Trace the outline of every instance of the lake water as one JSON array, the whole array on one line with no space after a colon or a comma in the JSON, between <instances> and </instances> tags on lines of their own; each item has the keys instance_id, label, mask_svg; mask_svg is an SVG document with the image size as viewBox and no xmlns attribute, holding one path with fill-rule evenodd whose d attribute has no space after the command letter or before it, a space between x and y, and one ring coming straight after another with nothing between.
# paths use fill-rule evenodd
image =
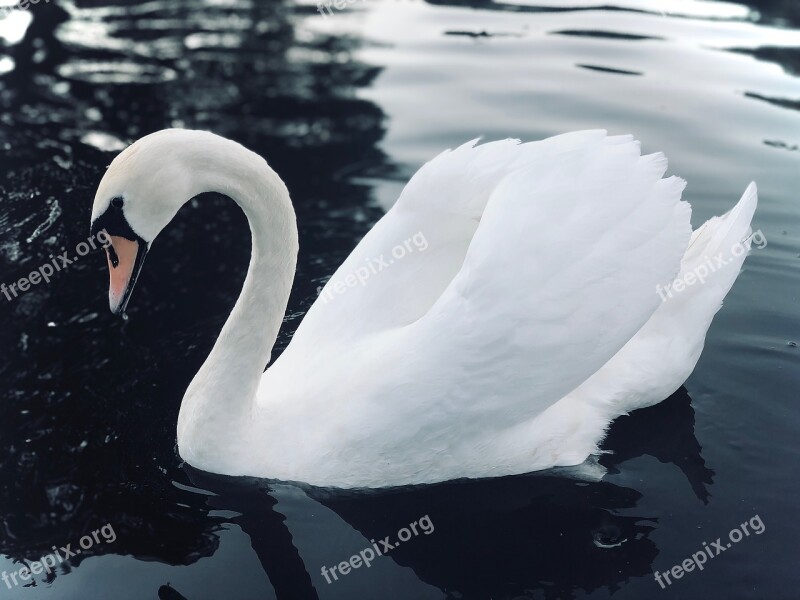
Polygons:
<instances>
[{"instance_id":1,"label":"lake water","mask_svg":"<svg viewBox=\"0 0 800 600\"><path fill-rule=\"evenodd\" d=\"M0 583L0 598L21 599L438 599L793 599L798 597L800 378L800 5L795 0L728 3L694 0L351 1L323 16L313 3L201 0L131 2L51 0L0 13L0 105L0 282L10 283L87 238L91 200L105 167L126 142L170 125L209 129L243 143L266 157L289 185L298 215L302 245L298 275L280 344L283 348L321 285L393 200L410 174L441 150L476 137L535 139L575 129L598 128L639 136L645 151L666 151L672 172L687 178L694 225L731 207L751 180L759 182L760 204L754 223L769 243L754 251L709 332L705 353L684 388L662 404L618 420L604 446L602 481L560 472L369 493L343 493L278 483L210 476L183 465L175 450L175 421L183 392L210 349L241 287L250 249L246 221L232 201L212 196L189 204L153 248L125 322L107 312L105 259L93 252L12 302L0 295L0 572L12 573L67 544L81 553L17 586ZM425 517L431 526L372 562L328 583L322 573ZM654 577L708 547L714 558L661 589ZM745 523L751 533L727 548L728 533ZM719 537L725 551L711 550Z\"/></svg>"}]
</instances>

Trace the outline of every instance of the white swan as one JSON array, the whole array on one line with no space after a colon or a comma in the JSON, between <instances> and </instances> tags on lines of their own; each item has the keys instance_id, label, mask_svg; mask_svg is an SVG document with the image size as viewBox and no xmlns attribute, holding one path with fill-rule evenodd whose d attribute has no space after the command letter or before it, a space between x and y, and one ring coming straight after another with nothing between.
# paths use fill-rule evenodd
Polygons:
<instances>
[{"instance_id":1,"label":"white swan","mask_svg":"<svg viewBox=\"0 0 800 600\"><path fill-rule=\"evenodd\" d=\"M337 487L379 487L505 475L580 463L595 451L614 417L665 399L685 381L699 358L709 324L740 271L746 252L732 250L748 236L758 197L753 183L733 210L691 233L689 205L679 199L685 183L676 177L661 179L668 165L662 154L643 156L632 136L608 137L604 131L577 132L523 145L512 139L477 145L474 141L435 157L411 179L395 206L373 227L331 279L278 360L264 373L283 318L295 271L298 241L294 212L285 185L263 159L238 144L207 132L171 129L143 137L116 157L99 185L92 212L92 230L105 229L114 242L109 250L110 306L116 314L124 311L148 247L186 201L203 192L215 191L233 198L247 215L252 233L252 257L243 290L213 349L186 392L179 415L177 434L180 456L198 469L230 475L248 475ZM352 283L365 266L372 268L364 285ZM425 245L409 246L407 240L425 240Z\"/></svg>"}]
</instances>

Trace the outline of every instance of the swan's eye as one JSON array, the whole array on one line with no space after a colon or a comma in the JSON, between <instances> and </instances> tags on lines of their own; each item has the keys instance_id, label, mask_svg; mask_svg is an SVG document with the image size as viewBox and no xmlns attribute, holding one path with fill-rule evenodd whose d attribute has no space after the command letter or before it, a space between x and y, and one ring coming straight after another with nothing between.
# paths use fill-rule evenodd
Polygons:
<instances>
[{"instance_id":1,"label":"swan's eye","mask_svg":"<svg viewBox=\"0 0 800 600\"><path fill-rule=\"evenodd\" d=\"M115 208L116 209L120 209L123 207L124 203L124 199L120 197L114 197L111 201L111 207Z\"/></svg>"}]
</instances>

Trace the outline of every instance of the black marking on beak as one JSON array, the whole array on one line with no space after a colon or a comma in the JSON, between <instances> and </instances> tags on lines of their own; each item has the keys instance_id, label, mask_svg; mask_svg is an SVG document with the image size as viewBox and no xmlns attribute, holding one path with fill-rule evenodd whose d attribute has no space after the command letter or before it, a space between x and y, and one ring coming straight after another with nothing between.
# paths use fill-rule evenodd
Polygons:
<instances>
[{"instance_id":1,"label":"black marking on beak","mask_svg":"<svg viewBox=\"0 0 800 600\"><path fill-rule=\"evenodd\" d=\"M108 237L116 236L138 243L138 249L133 269L121 302L113 312L115 315L124 314L131 296L134 287L140 273L150 245L135 232L128 222L124 214L124 207L125 201L123 197L118 196L112 198L106 211L91 224L91 234L94 238L103 230ZM117 268L119 264L119 258L113 245L109 243L107 250L109 259L113 268Z\"/></svg>"},{"instance_id":2,"label":"black marking on beak","mask_svg":"<svg viewBox=\"0 0 800 600\"><path fill-rule=\"evenodd\" d=\"M108 209L92 223L90 233L92 237L96 237L103 229L107 234L126 238L132 241L138 241L142 238L137 235L128 222L123 212L124 204L124 199L120 197L116 197L111 200Z\"/></svg>"},{"instance_id":3,"label":"black marking on beak","mask_svg":"<svg viewBox=\"0 0 800 600\"><path fill-rule=\"evenodd\" d=\"M113 246L110 242L106 248L108 254L109 260L114 269L119 266L119 258Z\"/></svg>"},{"instance_id":4,"label":"black marking on beak","mask_svg":"<svg viewBox=\"0 0 800 600\"><path fill-rule=\"evenodd\" d=\"M134 288L142 268L149 249L148 245L143 239L139 238L136 240L138 244L138 249L133 269L121 302L113 314L124 316ZM114 246L109 246L110 250Z\"/></svg>"}]
</instances>

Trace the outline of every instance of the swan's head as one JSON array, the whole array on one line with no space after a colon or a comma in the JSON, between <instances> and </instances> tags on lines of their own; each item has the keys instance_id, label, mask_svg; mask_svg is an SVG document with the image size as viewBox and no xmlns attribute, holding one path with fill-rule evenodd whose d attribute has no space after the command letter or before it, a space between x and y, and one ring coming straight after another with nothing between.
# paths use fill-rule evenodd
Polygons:
<instances>
[{"instance_id":1,"label":"swan's head","mask_svg":"<svg viewBox=\"0 0 800 600\"><path fill-rule=\"evenodd\" d=\"M189 170L185 163L185 149L192 144L191 134L198 133L181 130L165 130L142 138L119 154L111 164L99 185L93 205L91 229L94 236L104 230L111 240L106 249L110 274L109 295L110 310L115 314L124 313L150 245L161 231L172 219L184 203L197 194L193 187Z\"/></svg>"}]
</instances>

